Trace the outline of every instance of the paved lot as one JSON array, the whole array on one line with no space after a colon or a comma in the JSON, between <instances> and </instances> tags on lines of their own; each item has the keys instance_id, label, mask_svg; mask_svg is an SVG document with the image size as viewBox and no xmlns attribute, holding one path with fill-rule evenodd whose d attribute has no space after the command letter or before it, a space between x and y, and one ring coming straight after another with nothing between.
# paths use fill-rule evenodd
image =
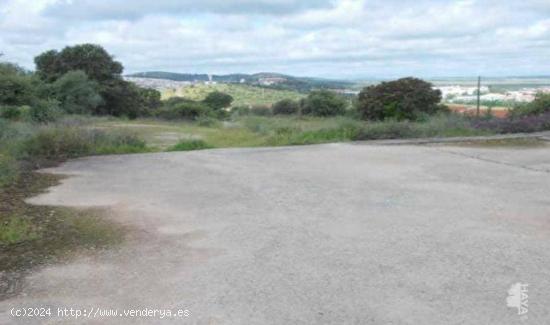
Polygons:
<instances>
[{"instance_id":1,"label":"paved lot","mask_svg":"<svg viewBox=\"0 0 550 325\"><path fill-rule=\"evenodd\" d=\"M8 314L10 307L47 305L80 308L137 308L188 309L191 314L183 323L202 324L545 324L550 318L550 148L506 149L441 146L393 146L349 144L334 144L304 147L224 150L85 158L67 163L53 172L73 175L48 193L32 199L33 203L86 207L109 206L112 219L133 227L128 243L117 249L77 258L67 264L48 267L30 276L21 296L0 303L0 324L15 322ZM529 283L528 320L507 306L508 289L515 283ZM79 319L77 323L160 323L156 318Z\"/></svg>"}]
</instances>

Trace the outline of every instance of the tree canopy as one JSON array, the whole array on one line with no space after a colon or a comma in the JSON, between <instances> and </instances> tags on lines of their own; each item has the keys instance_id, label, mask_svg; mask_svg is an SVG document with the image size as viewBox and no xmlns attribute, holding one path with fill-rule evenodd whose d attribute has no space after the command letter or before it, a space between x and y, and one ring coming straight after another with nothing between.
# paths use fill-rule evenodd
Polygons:
<instances>
[{"instance_id":1,"label":"tree canopy","mask_svg":"<svg viewBox=\"0 0 550 325\"><path fill-rule=\"evenodd\" d=\"M102 82L119 78L123 70L122 64L114 60L112 56L101 46L93 44L83 44L81 45L69 46L60 51L54 50L46 51L35 58L36 70L39 76L45 80L52 82L59 78L69 71L80 70L84 72L92 80Z\"/></svg>"},{"instance_id":2,"label":"tree canopy","mask_svg":"<svg viewBox=\"0 0 550 325\"><path fill-rule=\"evenodd\" d=\"M209 93L205 99L203 101L205 104L214 110L221 110L221 109L229 107L233 101L233 97L228 94L222 92L216 91Z\"/></svg>"},{"instance_id":3,"label":"tree canopy","mask_svg":"<svg viewBox=\"0 0 550 325\"><path fill-rule=\"evenodd\" d=\"M367 87L362 90L358 96L357 109L363 119L372 120L383 120L389 118L393 118L399 120L416 120L425 114L433 114L443 109L443 106L438 105L441 100L441 91L433 89L431 84L420 79L409 77L387 82L382 82L381 84Z\"/></svg>"}]
</instances>

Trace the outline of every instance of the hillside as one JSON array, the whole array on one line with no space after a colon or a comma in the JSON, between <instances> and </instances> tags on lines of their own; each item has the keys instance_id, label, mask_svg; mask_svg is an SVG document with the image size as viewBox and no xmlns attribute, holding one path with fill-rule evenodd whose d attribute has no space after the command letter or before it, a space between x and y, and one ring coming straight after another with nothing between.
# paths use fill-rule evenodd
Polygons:
<instances>
[{"instance_id":1,"label":"hillside","mask_svg":"<svg viewBox=\"0 0 550 325\"><path fill-rule=\"evenodd\" d=\"M247 105L270 105L282 99L293 99L297 100L305 96L304 95L295 91L272 89L263 87L259 87L243 84L216 84L212 85L198 84L185 87L181 87L175 90L169 89L163 91L162 94L163 99L164 99L176 96L188 98L194 100L201 100L205 98L209 92L220 91L230 94L234 99L233 106Z\"/></svg>"},{"instance_id":2,"label":"hillside","mask_svg":"<svg viewBox=\"0 0 550 325\"><path fill-rule=\"evenodd\" d=\"M264 72L253 74L234 74L220 75L194 74L177 73L156 71L150 72L141 72L128 75L125 77L133 77L171 80L175 81L198 82L212 81L220 83L234 83L252 85L260 85L264 87L275 89L300 91L301 92L308 92L314 89L344 89L354 87L354 82L308 77L297 77L283 74L268 72Z\"/></svg>"}]
</instances>

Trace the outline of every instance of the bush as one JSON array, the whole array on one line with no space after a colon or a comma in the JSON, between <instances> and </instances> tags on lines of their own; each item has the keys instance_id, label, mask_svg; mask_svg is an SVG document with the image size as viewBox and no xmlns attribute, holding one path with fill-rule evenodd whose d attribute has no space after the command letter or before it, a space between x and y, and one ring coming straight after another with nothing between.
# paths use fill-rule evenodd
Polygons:
<instances>
[{"instance_id":1,"label":"bush","mask_svg":"<svg viewBox=\"0 0 550 325\"><path fill-rule=\"evenodd\" d=\"M175 145L169 148L168 151L186 151L197 150L213 148L213 147L207 144L207 143L200 139L186 139L188 140L184 140L180 141Z\"/></svg>"},{"instance_id":2,"label":"bush","mask_svg":"<svg viewBox=\"0 0 550 325\"><path fill-rule=\"evenodd\" d=\"M232 102L233 102L233 97L228 94L222 92L216 91L209 93L206 97L202 102L215 111L222 110L222 109L230 107Z\"/></svg>"},{"instance_id":3,"label":"bush","mask_svg":"<svg viewBox=\"0 0 550 325\"><path fill-rule=\"evenodd\" d=\"M329 116L343 115L346 111L347 103L345 99L339 96L333 92L326 90L320 90L318 91L312 91L305 100L302 101L302 106L301 110L302 114L320 116L326 117Z\"/></svg>"},{"instance_id":4,"label":"bush","mask_svg":"<svg viewBox=\"0 0 550 325\"><path fill-rule=\"evenodd\" d=\"M0 117L6 119L13 120L17 120L21 117L22 113L18 106L0 106Z\"/></svg>"},{"instance_id":5,"label":"bush","mask_svg":"<svg viewBox=\"0 0 550 325\"><path fill-rule=\"evenodd\" d=\"M255 105L250 108L250 113L251 115L262 116L271 116L273 113L270 107L266 105Z\"/></svg>"},{"instance_id":6,"label":"bush","mask_svg":"<svg viewBox=\"0 0 550 325\"><path fill-rule=\"evenodd\" d=\"M550 130L550 112L539 115L529 115L517 117L513 117L502 119L478 120L473 122L472 124L474 128L499 133L523 133L536 132Z\"/></svg>"},{"instance_id":7,"label":"bush","mask_svg":"<svg viewBox=\"0 0 550 325\"><path fill-rule=\"evenodd\" d=\"M38 100L30 107L29 114L30 119L35 122L44 123L52 122L58 119L62 115L62 111L59 106L59 101L50 99L48 100Z\"/></svg>"},{"instance_id":8,"label":"bush","mask_svg":"<svg viewBox=\"0 0 550 325\"><path fill-rule=\"evenodd\" d=\"M250 107L245 105L241 105L239 106L234 106L231 111L233 115L237 116L248 115L250 114Z\"/></svg>"},{"instance_id":9,"label":"bush","mask_svg":"<svg viewBox=\"0 0 550 325\"><path fill-rule=\"evenodd\" d=\"M276 102L273 107L273 114L277 115L281 114L284 115L297 114L299 110L299 103L290 99L283 99L283 100Z\"/></svg>"},{"instance_id":10,"label":"bush","mask_svg":"<svg viewBox=\"0 0 550 325\"><path fill-rule=\"evenodd\" d=\"M0 105L14 106L27 105L33 101L35 97L33 89L33 84L32 77L12 68L9 64L0 64Z\"/></svg>"},{"instance_id":11,"label":"bush","mask_svg":"<svg viewBox=\"0 0 550 325\"><path fill-rule=\"evenodd\" d=\"M536 94L534 101L529 103L517 106L511 111L511 117L520 117L534 115L539 115L544 114L550 112L550 93L543 93L541 92Z\"/></svg>"},{"instance_id":12,"label":"bush","mask_svg":"<svg viewBox=\"0 0 550 325\"><path fill-rule=\"evenodd\" d=\"M20 147L21 152L20 155L26 159L60 159L73 158L85 155L127 153L142 152L146 150L145 142L133 135L125 133L104 132L100 130L76 128L64 127L53 127L51 128L44 128L28 139L25 140Z\"/></svg>"},{"instance_id":13,"label":"bush","mask_svg":"<svg viewBox=\"0 0 550 325\"><path fill-rule=\"evenodd\" d=\"M168 119L178 119L195 120L201 117L208 116L212 113L210 108L201 102L197 102L181 98L176 97L166 101L162 108L157 112L157 116L161 118Z\"/></svg>"},{"instance_id":14,"label":"bush","mask_svg":"<svg viewBox=\"0 0 550 325\"><path fill-rule=\"evenodd\" d=\"M422 80L408 77L388 82L382 82L381 84L364 88L359 95L357 105L357 109L360 113L363 119L372 120L383 120L389 118L400 120L417 120L424 115L432 115L445 109L438 104L441 100L441 91L432 89L431 84Z\"/></svg>"}]
</instances>

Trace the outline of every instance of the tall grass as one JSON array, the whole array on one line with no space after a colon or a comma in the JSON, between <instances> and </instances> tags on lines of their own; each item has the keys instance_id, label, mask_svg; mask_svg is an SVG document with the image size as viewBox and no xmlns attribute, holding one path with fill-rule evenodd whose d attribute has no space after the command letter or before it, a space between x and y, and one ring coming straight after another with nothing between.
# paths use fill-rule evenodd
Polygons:
<instances>
[{"instance_id":1,"label":"tall grass","mask_svg":"<svg viewBox=\"0 0 550 325\"><path fill-rule=\"evenodd\" d=\"M0 188L5 186L15 181L19 172L26 168L36 166L46 162L53 162L88 155L117 154L143 152L148 150L144 141L140 139L135 135L127 132L117 131L107 131L84 126L82 121L63 121L45 125L26 122L10 122L0 119Z\"/></svg>"}]
</instances>

